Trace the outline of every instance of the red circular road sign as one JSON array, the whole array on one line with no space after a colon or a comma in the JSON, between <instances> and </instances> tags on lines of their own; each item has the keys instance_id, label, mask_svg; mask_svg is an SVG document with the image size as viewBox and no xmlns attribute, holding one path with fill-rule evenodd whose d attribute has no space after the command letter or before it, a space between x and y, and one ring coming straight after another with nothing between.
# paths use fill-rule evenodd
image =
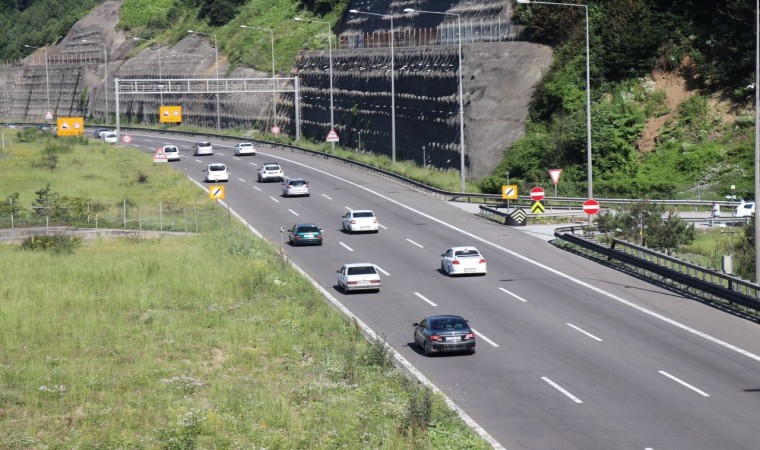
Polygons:
<instances>
[{"instance_id":1,"label":"red circular road sign","mask_svg":"<svg viewBox=\"0 0 760 450\"><path fill-rule=\"evenodd\" d=\"M131 143L132 139L131 136L125 134L121 137L121 141L125 144L127 144Z\"/></svg>"},{"instance_id":2,"label":"red circular road sign","mask_svg":"<svg viewBox=\"0 0 760 450\"><path fill-rule=\"evenodd\" d=\"M545 193L543 188L539 187L535 187L531 189L530 194L531 199L535 201L540 201L544 199Z\"/></svg>"},{"instance_id":3,"label":"red circular road sign","mask_svg":"<svg viewBox=\"0 0 760 450\"><path fill-rule=\"evenodd\" d=\"M597 214L600 208L599 204L596 200L592 199L589 199L583 203L583 208L584 212L590 215Z\"/></svg>"}]
</instances>

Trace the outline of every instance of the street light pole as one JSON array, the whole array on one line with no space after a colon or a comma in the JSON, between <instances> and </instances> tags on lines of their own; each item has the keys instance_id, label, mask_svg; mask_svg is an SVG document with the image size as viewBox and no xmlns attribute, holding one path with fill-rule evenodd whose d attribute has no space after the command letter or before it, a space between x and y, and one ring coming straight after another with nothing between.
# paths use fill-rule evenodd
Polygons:
<instances>
[{"instance_id":1,"label":"street light pole","mask_svg":"<svg viewBox=\"0 0 760 450\"><path fill-rule=\"evenodd\" d=\"M293 20L298 21L313 22L326 24L328 27L329 70L330 102L330 124L331 132L335 127L334 114L333 91L333 76L332 53L331 37L332 31L330 22L312 19L307 19L296 17Z\"/></svg>"},{"instance_id":2,"label":"street light pole","mask_svg":"<svg viewBox=\"0 0 760 450\"><path fill-rule=\"evenodd\" d=\"M390 41L391 63L391 141L392 139L391 146L392 162L396 163L396 142L395 119L395 84L394 53L394 34L393 15L389 14L382 14L358 11L359 10L354 9L348 11L354 14L362 14L383 17L388 17L390 20Z\"/></svg>"},{"instance_id":3,"label":"street light pole","mask_svg":"<svg viewBox=\"0 0 760 450\"><path fill-rule=\"evenodd\" d=\"M754 216L755 250L755 275L756 283L760 284L760 215L758 211L757 203L760 198L760 95L757 93L760 88L760 0L756 0L756 20L755 79L755 141L754 164L754 188L755 210Z\"/></svg>"},{"instance_id":4,"label":"street light pole","mask_svg":"<svg viewBox=\"0 0 760 450\"><path fill-rule=\"evenodd\" d=\"M241 25L240 28L247 29L266 31L270 32L271 51L272 73L273 83L275 83L273 93L273 105L272 109L273 119L273 124L276 128L277 124L277 110L276 106L277 104L276 97L277 93L275 77L276 77L275 70L274 40L273 30L269 28Z\"/></svg>"},{"instance_id":5,"label":"street light pole","mask_svg":"<svg viewBox=\"0 0 760 450\"><path fill-rule=\"evenodd\" d=\"M82 38L82 42L90 43L102 46L104 54L104 84L105 110L105 121L107 126L110 123L108 111L108 84L107 82L108 78L107 67L108 59L107 50L105 44L98 42L92 42Z\"/></svg>"},{"instance_id":6,"label":"street light pole","mask_svg":"<svg viewBox=\"0 0 760 450\"><path fill-rule=\"evenodd\" d=\"M587 139L587 178L588 198L593 199L592 153L591 134L591 111L590 88L590 55L589 32L589 28L588 5L584 4L562 3L531 0L517 0L517 3L524 4L539 4L554 5L576 7L580 7L584 8L585 14L585 35L586 57L586 117Z\"/></svg>"},{"instance_id":7,"label":"street light pole","mask_svg":"<svg viewBox=\"0 0 760 450\"><path fill-rule=\"evenodd\" d=\"M462 64L462 44L461 21L461 15L453 13L439 12L420 10L416 10L411 8L407 8L402 11L408 13L423 13L443 15L456 16L458 28L458 58L459 66L458 79L459 101L460 131L460 164L461 192L466 192L465 181L465 152L464 129L463 85L462 84L463 73Z\"/></svg>"},{"instance_id":8,"label":"street light pole","mask_svg":"<svg viewBox=\"0 0 760 450\"><path fill-rule=\"evenodd\" d=\"M161 60L160 43L158 40L150 39L145 39L137 37L133 37L133 40L138 41L144 41L155 42L157 46L158 57L159 75L159 81L163 80L162 79L162 67ZM163 94L161 91L160 96L160 103L162 107L163 105Z\"/></svg>"},{"instance_id":9,"label":"street light pole","mask_svg":"<svg viewBox=\"0 0 760 450\"><path fill-rule=\"evenodd\" d=\"M188 33L206 35L214 37L215 62L216 76L216 89L217 123L217 131L220 131L220 111L219 88L219 70L218 53L217 36L216 34L199 32L199 31L188 30Z\"/></svg>"},{"instance_id":10,"label":"street light pole","mask_svg":"<svg viewBox=\"0 0 760 450\"><path fill-rule=\"evenodd\" d=\"M46 85L46 94L47 106L46 117L48 112L52 112L50 106L50 96L49 83L48 60L48 48L47 45L44 49L45 61ZM24 45L24 47L38 49L42 49L44 48L28 45Z\"/></svg>"}]
</instances>

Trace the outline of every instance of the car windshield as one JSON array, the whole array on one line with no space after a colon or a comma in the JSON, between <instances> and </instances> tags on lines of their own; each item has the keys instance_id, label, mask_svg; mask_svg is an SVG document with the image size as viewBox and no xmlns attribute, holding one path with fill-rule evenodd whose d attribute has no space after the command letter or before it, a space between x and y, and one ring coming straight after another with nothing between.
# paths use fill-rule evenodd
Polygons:
<instances>
[{"instance_id":1,"label":"car windshield","mask_svg":"<svg viewBox=\"0 0 760 450\"><path fill-rule=\"evenodd\" d=\"M377 274L376 270L375 270L374 266L360 266L356 267L348 267L348 275L368 275Z\"/></svg>"},{"instance_id":2,"label":"car windshield","mask_svg":"<svg viewBox=\"0 0 760 450\"><path fill-rule=\"evenodd\" d=\"M319 232L319 228L315 226L302 226L298 228L298 232L311 233Z\"/></svg>"},{"instance_id":3,"label":"car windshield","mask_svg":"<svg viewBox=\"0 0 760 450\"><path fill-rule=\"evenodd\" d=\"M478 251L474 249L467 249L465 250L458 250L455 252L455 256L458 257L479 257L480 255Z\"/></svg>"},{"instance_id":4,"label":"car windshield","mask_svg":"<svg viewBox=\"0 0 760 450\"><path fill-rule=\"evenodd\" d=\"M374 215L373 213L368 211L369 212L356 212L352 215L355 217L374 217Z\"/></svg>"},{"instance_id":5,"label":"car windshield","mask_svg":"<svg viewBox=\"0 0 760 450\"><path fill-rule=\"evenodd\" d=\"M435 319L430 321L430 328L434 330L462 330L468 328L467 324L465 320L461 318L443 318L439 319Z\"/></svg>"}]
</instances>

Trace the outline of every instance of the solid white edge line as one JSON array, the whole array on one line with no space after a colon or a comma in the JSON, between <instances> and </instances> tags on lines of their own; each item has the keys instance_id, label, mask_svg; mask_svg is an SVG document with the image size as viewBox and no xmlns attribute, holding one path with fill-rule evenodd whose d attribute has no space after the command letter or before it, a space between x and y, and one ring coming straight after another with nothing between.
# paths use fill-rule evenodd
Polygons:
<instances>
[{"instance_id":1,"label":"solid white edge line","mask_svg":"<svg viewBox=\"0 0 760 450\"><path fill-rule=\"evenodd\" d=\"M293 215L298 216L299 216L299 214L293 210L292 209L288 209L288 211L292 213Z\"/></svg>"},{"instance_id":2,"label":"solid white edge line","mask_svg":"<svg viewBox=\"0 0 760 450\"><path fill-rule=\"evenodd\" d=\"M420 248L424 248L423 246L418 243L417 243L410 239L406 238L406 242L407 241L416 246Z\"/></svg>"},{"instance_id":3,"label":"solid white edge line","mask_svg":"<svg viewBox=\"0 0 760 450\"><path fill-rule=\"evenodd\" d=\"M470 329L481 338L494 347L499 347L499 345L495 343L495 342L488 338L480 332L471 327Z\"/></svg>"},{"instance_id":4,"label":"solid white edge line","mask_svg":"<svg viewBox=\"0 0 760 450\"><path fill-rule=\"evenodd\" d=\"M376 269L382 272L384 275L389 276L390 276L390 273L389 273L380 267L376 265L375 264Z\"/></svg>"},{"instance_id":5,"label":"solid white edge line","mask_svg":"<svg viewBox=\"0 0 760 450\"><path fill-rule=\"evenodd\" d=\"M354 250L350 247L344 243L340 241L338 243L349 251L353 252Z\"/></svg>"},{"instance_id":6,"label":"solid white edge line","mask_svg":"<svg viewBox=\"0 0 760 450\"><path fill-rule=\"evenodd\" d=\"M500 287L498 289L507 294L512 296L520 301L528 303L527 302L527 300L517 295L512 292Z\"/></svg>"},{"instance_id":7,"label":"solid white edge line","mask_svg":"<svg viewBox=\"0 0 760 450\"><path fill-rule=\"evenodd\" d=\"M541 377L542 381L543 380L551 386L565 395L576 403L581 404L584 402L579 399L572 394L547 377Z\"/></svg>"},{"instance_id":8,"label":"solid white edge line","mask_svg":"<svg viewBox=\"0 0 760 450\"><path fill-rule=\"evenodd\" d=\"M566 325L586 335L591 338L596 340L600 342L603 342L603 340L588 332L570 323L566 323Z\"/></svg>"},{"instance_id":9,"label":"solid white edge line","mask_svg":"<svg viewBox=\"0 0 760 450\"><path fill-rule=\"evenodd\" d=\"M449 408L453 411L477 434L496 450L507 450L503 446L442 391L379 335L356 316L345 306L290 259L287 259L288 264L306 279L337 309L352 323L357 324L367 338L372 341L381 342L392 355L399 365L417 380L443 399ZM254 234L265 241L266 238L223 201L219 200L220 204L229 209L230 213ZM190 179L203 189L207 189L202 185Z\"/></svg>"},{"instance_id":10,"label":"solid white edge line","mask_svg":"<svg viewBox=\"0 0 760 450\"><path fill-rule=\"evenodd\" d=\"M418 292L414 292L414 296L415 295L432 306L435 307L439 306L419 293Z\"/></svg>"},{"instance_id":11,"label":"solid white edge line","mask_svg":"<svg viewBox=\"0 0 760 450\"><path fill-rule=\"evenodd\" d=\"M668 373L661 370L657 373L659 373L684 386L701 395L705 397L710 397L710 395L703 391Z\"/></svg>"}]
</instances>

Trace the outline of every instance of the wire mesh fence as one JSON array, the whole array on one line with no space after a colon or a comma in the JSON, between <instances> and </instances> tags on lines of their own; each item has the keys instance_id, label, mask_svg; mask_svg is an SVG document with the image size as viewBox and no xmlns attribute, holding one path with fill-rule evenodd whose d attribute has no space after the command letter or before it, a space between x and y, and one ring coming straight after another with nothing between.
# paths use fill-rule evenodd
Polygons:
<instances>
[{"instance_id":1,"label":"wire mesh fence","mask_svg":"<svg viewBox=\"0 0 760 450\"><path fill-rule=\"evenodd\" d=\"M229 208L224 209L212 204L181 206L168 202L159 202L155 204L137 205L123 201L121 206L108 207L96 202L84 204L80 207L58 207L54 206L26 208L8 208L0 214L0 228L7 229L38 227L50 228L64 226L99 229L103 228L118 229L193 232L209 231L230 222Z\"/></svg>"}]
</instances>

